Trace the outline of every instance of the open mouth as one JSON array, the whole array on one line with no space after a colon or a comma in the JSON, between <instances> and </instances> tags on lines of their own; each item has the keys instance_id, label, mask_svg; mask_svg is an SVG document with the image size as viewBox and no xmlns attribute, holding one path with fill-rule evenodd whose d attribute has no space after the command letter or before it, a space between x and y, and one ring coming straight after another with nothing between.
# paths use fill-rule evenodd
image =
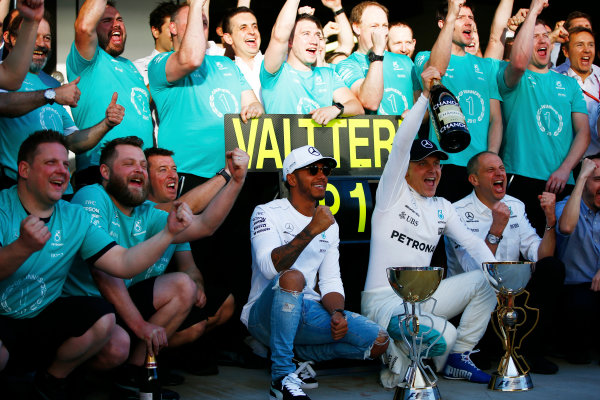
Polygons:
<instances>
[{"instance_id":1,"label":"open mouth","mask_svg":"<svg viewBox=\"0 0 600 400\"><path fill-rule=\"evenodd\" d=\"M144 183L145 182L143 178L139 177L131 177L133 178L129 179L129 184L135 187L143 187Z\"/></svg>"},{"instance_id":2,"label":"open mouth","mask_svg":"<svg viewBox=\"0 0 600 400\"><path fill-rule=\"evenodd\" d=\"M312 56L316 56L318 48L316 47L310 47L306 49L306 52L310 54Z\"/></svg>"},{"instance_id":3,"label":"open mouth","mask_svg":"<svg viewBox=\"0 0 600 400\"><path fill-rule=\"evenodd\" d=\"M245 40L246 45L250 46L251 47L257 47L257 42L256 38L249 38Z\"/></svg>"},{"instance_id":4,"label":"open mouth","mask_svg":"<svg viewBox=\"0 0 600 400\"><path fill-rule=\"evenodd\" d=\"M177 191L176 190L176 182L174 181L167 183L166 187L168 191L173 192Z\"/></svg>"},{"instance_id":5,"label":"open mouth","mask_svg":"<svg viewBox=\"0 0 600 400\"><path fill-rule=\"evenodd\" d=\"M63 179L52 179L54 180L50 180L50 184L56 189L61 191L64 186L66 181Z\"/></svg>"},{"instance_id":6,"label":"open mouth","mask_svg":"<svg viewBox=\"0 0 600 400\"><path fill-rule=\"evenodd\" d=\"M503 193L504 191L504 180L495 180L493 183L494 191L497 193Z\"/></svg>"},{"instance_id":7,"label":"open mouth","mask_svg":"<svg viewBox=\"0 0 600 400\"><path fill-rule=\"evenodd\" d=\"M472 30L468 29L464 29L462 33L465 39L470 42L472 39Z\"/></svg>"},{"instance_id":8,"label":"open mouth","mask_svg":"<svg viewBox=\"0 0 600 400\"><path fill-rule=\"evenodd\" d=\"M434 187L435 183L435 177L426 177L424 180L425 185L429 187Z\"/></svg>"},{"instance_id":9,"label":"open mouth","mask_svg":"<svg viewBox=\"0 0 600 400\"><path fill-rule=\"evenodd\" d=\"M539 56L543 58L547 56L548 52L547 51L547 47L541 47L537 49L536 52L538 55Z\"/></svg>"},{"instance_id":10,"label":"open mouth","mask_svg":"<svg viewBox=\"0 0 600 400\"><path fill-rule=\"evenodd\" d=\"M121 31L112 31L110 35L110 40L116 43L122 43L122 35Z\"/></svg>"}]
</instances>

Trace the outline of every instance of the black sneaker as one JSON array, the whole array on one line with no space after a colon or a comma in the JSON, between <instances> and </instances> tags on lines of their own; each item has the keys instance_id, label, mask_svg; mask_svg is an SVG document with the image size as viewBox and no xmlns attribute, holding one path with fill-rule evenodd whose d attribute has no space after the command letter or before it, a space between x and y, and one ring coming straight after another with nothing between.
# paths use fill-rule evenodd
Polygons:
<instances>
[{"instance_id":1,"label":"black sneaker","mask_svg":"<svg viewBox=\"0 0 600 400\"><path fill-rule=\"evenodd\" d=\"M310 389L314 389L318 387L318 382L315 377L316 377L316 373L310 364L314 364L314 361L300 361L296 359L292 359L297 368L295 372L294 372L302 382L300 387L305 390Z\"/></svg>"},{"instance_id":2,"label":"black sneaker","mask_svg":"<svg viewBox=\"0 0 600 400\"><path fill-rule=\"evenodd\" d=\"M301 387L301 381L295 373L291 373L280 380L271 383L270 394L270 400L311 400L303 391Z\"/></svg>"},{"instance_id":3,"label":"black sneaker","mask_svg":"<svg viewBox=\"0 0 600 400\"><path fill-rule=\"evenodd\" d=\"M39 371L34 378L34 391L37 396L37 398L45 400L67 400L67 378L57 378L44 371Z\"/></svg>"}]
</instances>

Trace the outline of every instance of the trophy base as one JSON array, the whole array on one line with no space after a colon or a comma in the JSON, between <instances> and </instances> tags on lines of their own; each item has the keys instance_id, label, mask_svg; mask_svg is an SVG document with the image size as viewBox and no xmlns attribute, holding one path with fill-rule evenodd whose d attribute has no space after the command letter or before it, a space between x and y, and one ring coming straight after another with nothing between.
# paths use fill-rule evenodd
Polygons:
<instances>
[{"instance_id":1,"label":"trophy base","mask_svg":"<svg viewBox=\"0 0 600 400\"><path fill-rule=\"evenodd\" d=\"M421 388L417 388L404 386L398 386L395 391L394 400L411 400L415 399L424 400L442 400L439 390L437 386L430 386Z\"/></svg>"},{"instance_id":2,"label":"trophy base","mask_svg":"<svg viewBox=\"0 0 600 400\"><path fill-rule=\"evenodd\" d=\"M488 385L488 389L495 391L527 391L533 389L533 384L531 378L529 374L525 374L516 376L505 376L494 373Z\"/></svg>"}]
</instances>

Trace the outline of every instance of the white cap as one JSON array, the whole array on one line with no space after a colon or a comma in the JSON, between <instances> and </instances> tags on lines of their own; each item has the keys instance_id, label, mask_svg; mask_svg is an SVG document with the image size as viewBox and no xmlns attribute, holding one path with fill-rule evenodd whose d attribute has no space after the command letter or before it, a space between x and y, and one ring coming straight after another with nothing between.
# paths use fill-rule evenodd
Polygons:
<instances>
[{"instance_id":1,"label":"white cap","mask_svg":"<svg viewBox=\"0 0 600 400\"><path fill-rule=\"evenodd\" d=\"M337 161L333 158L324 156L313 146L306 145L302 147L292 150L285 159L283 163L283 181L287 181L287 175L292 173L296 170L307 166L316 162L325 160L325 162L329 164L334 169L337 165Z\"/></svg>"}]
</instances>

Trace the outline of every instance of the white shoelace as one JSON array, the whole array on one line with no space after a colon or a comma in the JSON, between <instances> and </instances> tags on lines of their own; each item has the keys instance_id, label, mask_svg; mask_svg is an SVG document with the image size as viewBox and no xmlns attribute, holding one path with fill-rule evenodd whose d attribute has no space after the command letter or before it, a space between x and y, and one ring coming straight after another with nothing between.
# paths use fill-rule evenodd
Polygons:
<instances>
[{"instance_id":1,"label":"white shoelace","mask_svg":"<svg viewBox=\"0 0 600 400\"><path fill-rule=\"evenodd\" d=\"M282 381L282 385L294 396L306 396L300 386L302 382L295 373L291 373L286 376Z\"/></svg>"},{"instance_id":2,"label":"white shoelace","mask_svg":"<svg viewBox=\"0 0 600 400\"><path fill-rule=\"evenodd\" d=\"M478 369L475 364L474 364L470 358L470 354L476 353L480 351L481 350L477 349L475 350L469 351L461 354L461 361L462 361L472 366L477 369Z\"/></svg>"},{"instance_id":3,"label":"white shoelace","mask_svg":"<svg viewBox=\"0 0 600 400\"><path fill-rule=\"evenodd\" d=\"M312 367L311 368L311 364L314 364L314 361L305 361L303 362L299 362L299 365L297 369L294 373L302 379L310 378L314 378L316 377L316 373Z\"/></svg>"}]
</instances>

